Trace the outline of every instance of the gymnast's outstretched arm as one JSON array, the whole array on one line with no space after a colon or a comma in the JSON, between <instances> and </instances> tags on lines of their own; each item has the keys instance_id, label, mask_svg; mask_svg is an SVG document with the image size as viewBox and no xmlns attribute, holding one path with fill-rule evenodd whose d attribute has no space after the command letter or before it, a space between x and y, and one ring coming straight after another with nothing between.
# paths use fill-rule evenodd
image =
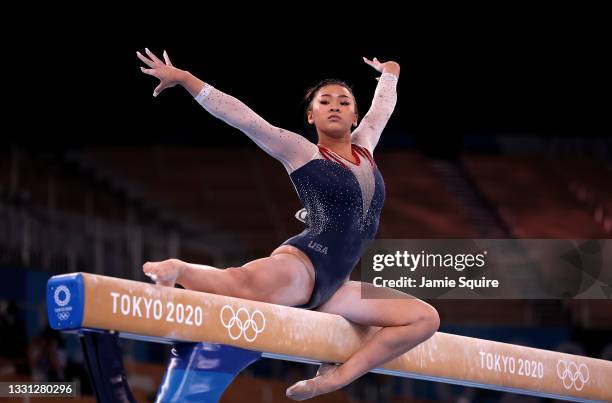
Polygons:
<instances>
[{"instance_id":1,"label":"gymnast's outstretched arm","mask_svg":"<svg viewBox=\"0 0 612 403\"><path fill-rule=\"evenodd\" d=\"M382 73L375 91L371 107L358 126L353 132L351 141L365 147L372 153L378 142L381 134L389 119L395 107L397 100L396 88L400 70L399 64L393 61L383 62L379 62L377 58L370 60L364 58L364 61L378 71Z\"/></svg>"},{"instance_id":2,"label":"gymnast's outstretched arm","mask_svg":"<svg viewBox=\"0 0 612 403\"><path fill-rule=\"evenodd\" d=\"M165 89L177 85L184 87L209 113L243 132L261 148L284 165L289 173L300 167L309 161L318 150L314 144L298 134L273 126L239 100L212 87L187 71L181 70L173 66L166 52L163 53L164 62L146 48L147 57L137 52L137 56L150 68L140 68L145 73L158 78L161 82L155 89L153 95L156 96Z\"/></svg>"}]
</instances>

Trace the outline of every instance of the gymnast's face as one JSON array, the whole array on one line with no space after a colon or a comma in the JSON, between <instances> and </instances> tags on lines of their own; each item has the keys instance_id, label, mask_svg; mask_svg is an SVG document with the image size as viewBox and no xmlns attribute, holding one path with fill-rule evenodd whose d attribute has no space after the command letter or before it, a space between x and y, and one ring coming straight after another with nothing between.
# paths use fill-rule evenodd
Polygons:
<instances>
[{"instance_id":1,"label":"gymnast's face","mask_svg":"<svg viewBox=\"0 0 612 403\"><path fill-rule=\"evenodd\" d=\"M355 99L349 90L342 85L332 84L320 88L315 95L307 114L308 122L315 125L319 133L322 132L333 137L340 138L350 133L352 127L357 125L358 116L355 107Z\"/></svg>"}]
</instances>

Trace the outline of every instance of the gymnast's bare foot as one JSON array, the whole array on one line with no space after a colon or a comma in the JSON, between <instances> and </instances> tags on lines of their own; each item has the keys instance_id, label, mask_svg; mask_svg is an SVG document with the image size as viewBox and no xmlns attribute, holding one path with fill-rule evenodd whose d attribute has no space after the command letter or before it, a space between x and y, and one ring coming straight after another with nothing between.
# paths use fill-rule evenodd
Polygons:
<instances>
[{"instance_id":1,"label":"gymnast's bare foot","mask_svg":"<svg viewBox=\"0 0 612 403\"><path fill-rule=\"evenodd\" d=\"M294 400L300 401L312 398L319 395L332 392L339 389L345 385L338 381L336 372L339 367L334 364L322 364L314 378L298 382L286 390L287 397Z\"/></svg>"},{"instance_id":2,"label":"gymnast's bare foot","mask_svg":"<svg viewBox=\"0 0 612 403\"><path fill-rule=\"evenodd\" d=\"M177 259L170 259L159 262L148 262L143 265L143 272L154 281L158 284L166 286L173 287L183 271L183 265L181 261Z\"/></svg>"}]
</instances>

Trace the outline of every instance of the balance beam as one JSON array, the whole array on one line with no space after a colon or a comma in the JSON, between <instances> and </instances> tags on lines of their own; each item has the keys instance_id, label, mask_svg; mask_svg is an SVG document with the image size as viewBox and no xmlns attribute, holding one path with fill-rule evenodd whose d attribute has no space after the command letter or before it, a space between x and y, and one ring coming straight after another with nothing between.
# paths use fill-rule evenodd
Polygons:
<instances>
[{"instance_id":1,"label":"balance beam","mask_svg":"<svg viewBox=\"0 0 612 403\"><path fill-rule=\"evenodd\" d=\"M263 357L310 363L343 362L381 328L355 325L340 316L295 308L85 273L74 273L51 277L47 286L48 319L52 328L59 330L97 329L118 331L120 336L158 342L201 342L216 343L261 352ZM576 401L612 401L612 362L591 358L438 332L432 338L373 372L537 396Z\"/></svg>"}]
</instances>

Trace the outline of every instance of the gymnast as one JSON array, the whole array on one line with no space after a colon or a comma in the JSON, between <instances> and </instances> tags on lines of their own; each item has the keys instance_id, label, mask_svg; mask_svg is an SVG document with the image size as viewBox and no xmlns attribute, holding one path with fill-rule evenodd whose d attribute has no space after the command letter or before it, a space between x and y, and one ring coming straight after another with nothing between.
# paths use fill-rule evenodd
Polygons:
<instances>
[{"instance_id":1,"label":"gymnast","mask_svg":"<svg viewBox=\"0 0 612 403\"><path fill-rule=\"evenodd\" d=\"M154 98L167 88L179 85L186 89L206 111L241 131L285 167L306 212L304 231L290 238L272 252L270 256L251 261L239 267L218 268L171 259L159 262L148 262L143 265L143 272L159 284L173 287L176 282L187 289L337 314L356 324L383 327L343 364L322 364L314 378L298 382L286 390L287 396L295 400L303 400L340 389L371 370L402 354L431 337L439 327L439 314L430 304L393 289L376 289L377 299L361 299L361 287L372 289L373 285L349 280L349 275L360 258L362 241L375 238L385 197L384 181L372 155L382 132L394 109L397 99L396 88L401 66L397 62L363 58L364 62L381 73L370 109L361 120L352 89L343 81L332 79L322 81L306 93L306 120L317 129L318 141L316 145L298 134L273 126L240 101L202 81L187 71L174 67L165 51L161 59L145 48L146 55L137 51L137 56L146 66L141 71L160 80L153 93Z\"/></svg>"}]
</instances>

